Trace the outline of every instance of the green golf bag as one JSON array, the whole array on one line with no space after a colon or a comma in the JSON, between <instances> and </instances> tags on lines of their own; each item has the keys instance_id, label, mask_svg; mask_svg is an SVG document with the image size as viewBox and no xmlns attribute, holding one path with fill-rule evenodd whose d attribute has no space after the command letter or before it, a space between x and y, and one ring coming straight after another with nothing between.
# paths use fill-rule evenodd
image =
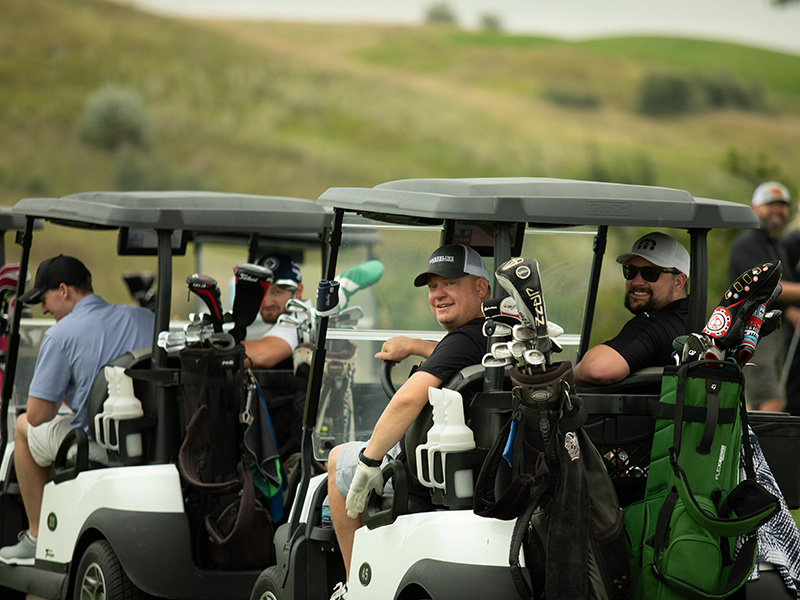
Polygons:
<instances>
[{"instance_id":1,"label":"green golf bag","mask_svg":"<svg viewBox=\"0 0 800 600\"><path fill-rule=\"evenodd\" d=\"M701 360L665 369L644 499L624 508L624 518L629 537L629 556L633 580L632 597L637 599L664 600L683 598L727 598L743 585L754 567L756 552L756 530L778 512L779 500L756 482L746 423L747 417L742 394L743 382L741 367L730 361ZM739 467L742 458L747 478L739 483ZM737 549L737 539L741 535L743 544Z\"/></svg>"}]
</instances>

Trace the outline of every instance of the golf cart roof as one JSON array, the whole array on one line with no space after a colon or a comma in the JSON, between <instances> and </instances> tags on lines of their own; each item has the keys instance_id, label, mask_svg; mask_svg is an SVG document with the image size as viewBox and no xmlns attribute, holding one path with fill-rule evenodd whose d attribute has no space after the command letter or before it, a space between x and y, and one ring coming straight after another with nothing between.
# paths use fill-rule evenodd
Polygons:
<instances>
[{"instance_id":1,"label":"golf cart roof","mask_svg":"<svg viewBox=\"0 0 800 600\"><path fill-rule=\"evenodd\" d=\"M142 191L136 192L93 192L73 194L58 198L24 198L12 208L13 215L39 217L65 225L105 228L131 227L245 235L254 232L268 235L288 237L317 234L332 224L332 211L309 200L278 196L266 196L199 191Z\"/></svg>"},{"instance_id":2,"label":"golf cart roof","mask_svg":"<svg viewBox=\"0 0 800 600\"><path fill-rule=\"evenodd\" d=\"M0 232L15 230L24 230L25 226L25 217L12 213L12 208L8 206L0 206Z\"/></svg>"},{"instance_id":3,"label":"golf cart roof","mask_svg":"<svg viewBox=\"0 0 800 600\"><path fill-rule=\"evenodd\" d=\"M322 194L318 203L324 206L355 211L375 219L412 224L439 224L446 219L459 219L471 221L524 221L542 227L589 225L664 227L691 229L727 228L731 229L758 228L758 221L749 206L732 202L695 197L683 190L662 187L544 178L467 178L463 179L410 179L387 182L371 188L331 188Z\"/></svg>"}]
</instances>

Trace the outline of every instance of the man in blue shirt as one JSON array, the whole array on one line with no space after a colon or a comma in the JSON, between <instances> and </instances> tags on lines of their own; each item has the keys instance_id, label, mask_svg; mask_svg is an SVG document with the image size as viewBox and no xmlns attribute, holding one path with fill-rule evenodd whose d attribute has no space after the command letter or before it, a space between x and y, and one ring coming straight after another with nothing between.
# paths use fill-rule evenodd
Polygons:
<instances>
[{"instance_id":1,"label":"man in blue shirt","mask_svg":"<svg viewBox=\"0 0 800 600\"><path fill-rule=\"evenodd\" d=\"M140 307L112 305L93 293L90 273L81 261L69 256L59 255L41 263L32 289L20 296L19 301L25 304L41 303L43 314L52 314L57 322L44 334L30 387L26 412L18 417L15 429L15 468L29 523L29 530L20 533L20 541L15 545L0 549L0 561L9 564L34 564L43 489L50 476L50 467L61 443L71 429L81 427L88 433L87 402L92 382L102 366L128 351L153 345L154 315L150 310ZM62 403L71 408L72 414L58 414Z\"/></svg>"}]
</instances>

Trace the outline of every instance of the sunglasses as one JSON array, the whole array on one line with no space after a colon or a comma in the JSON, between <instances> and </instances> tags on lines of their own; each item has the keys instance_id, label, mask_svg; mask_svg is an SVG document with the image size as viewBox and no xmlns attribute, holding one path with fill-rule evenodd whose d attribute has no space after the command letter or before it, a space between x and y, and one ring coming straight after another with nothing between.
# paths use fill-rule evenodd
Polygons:
<instances>
[{"instance_id":1,"label":"sunglasses","mask_svg":"<svg viewBox=\"0 0 800 600\"><path fill-rule=\"evenodd\" d=\"M668 269L652 266L640 267L628 264L622 265L623 275L626 280L634 280L639 273L646 282L657 282L662 273L678 274L679 271L672 269Z\"/></svg>"}]
</instances>

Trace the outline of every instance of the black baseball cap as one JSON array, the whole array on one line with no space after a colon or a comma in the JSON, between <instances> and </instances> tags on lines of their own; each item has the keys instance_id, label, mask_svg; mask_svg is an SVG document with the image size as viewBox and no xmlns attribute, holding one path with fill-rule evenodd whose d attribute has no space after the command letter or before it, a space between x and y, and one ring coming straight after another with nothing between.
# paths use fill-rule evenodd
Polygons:
<instances>
[{"instance_id":1,"label":"black baseball cap","mask_svg":"<svg viewBox=\"0 0 800 600\"><path fill-rule=\"evenodd\" d=\"M427 285L429 275L435 274L451 279L457 279L469 275L474 275L489 280L488 273L478 252L467 246L460 244L442 246L433 252L428 262L428 267L426 271L418 275L414 280L414 286L419 287Z\"/></svg>"},{"instance_id":2,"label":"black baseball cap","mask_svg":"<svg viewBox=\"0 0 800 600\"><path fill-rule=\"evenodd\" d=\"M274 253L264 256L259 262L259 264L268 268L272 271L274 279L273 284L295 290L297 289L302 280L300 265L293 259L289 255L281 253Z\"/></svg>"},{"instance_id":3,"label":"black baseball cap","mask_svg":"<svg viewBox=\"0 0 800 600\"><path fill-rule=\"evenodd\" d=\"M61 283L72 285L91 283L91 274L83 263L77 259L70 256L60 255L41 262L38 268L33 287L20 296L19 300L24 304L36 304L40 302L42 295L46 290L58 288Z\"/></svg>"}]
</instances>

